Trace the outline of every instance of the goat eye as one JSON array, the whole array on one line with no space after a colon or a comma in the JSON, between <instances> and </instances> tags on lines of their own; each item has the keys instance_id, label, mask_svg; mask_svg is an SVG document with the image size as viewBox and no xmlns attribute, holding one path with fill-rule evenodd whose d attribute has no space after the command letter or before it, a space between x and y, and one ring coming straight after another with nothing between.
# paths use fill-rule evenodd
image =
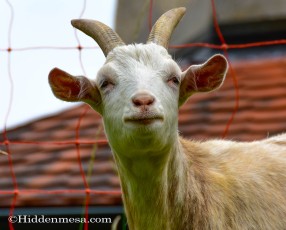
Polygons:
<instances>
[{"instance_id":1,"label":"goat eye","mask_svg":"<svg viewBox=\"0 0 286 230\"><path fill-rule=\"evenodd\" d=\"M111 90L113 88L114 84L114 83L109 80L103 80L100 85L100 89L105 91L106 90Z\"/></svg>"},{"instance_id":2,"label":"goat eye","mask_svg":"<svg viewBox=\"0 0 286 230\"><path fill-rule=\"evenodd\" d=\"M178 78L179 77L173 76L170 78L169 77L168 84L170 84L178 86L180 83L180 82Z\"/></svg>"},{"instance_id":3,"label":"goat eye","mask_svg":"<svg viewBox=\"0 0 286 230\"><path fill-rule=\"evenodd\" d=\"M110 82L106 80L101 83L100 88L102 88L102 89L107 87L109 83Z\"/></svg>"}]
</instances>

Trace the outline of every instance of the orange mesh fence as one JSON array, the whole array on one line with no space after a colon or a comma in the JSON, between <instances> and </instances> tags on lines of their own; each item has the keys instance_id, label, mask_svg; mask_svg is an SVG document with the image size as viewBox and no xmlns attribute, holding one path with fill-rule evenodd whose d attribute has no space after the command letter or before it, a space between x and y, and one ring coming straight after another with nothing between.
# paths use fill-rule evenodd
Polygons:
<instances>
[{"instance_id":1,"label":"orange mesh fence","mask_svg":"<svg viewBox=\"0 0 286 230\"><path fill-rule=\"evenodd\" d=\"M87 112L88 107L85 107L81 115L78 119L75 131L77 137L72 141L60 141L52 140L43 142L35 141L13 141L8 138L6 125L9 117L12 105L14 87L13 86L13 78L11 60L11 53L19 51L38 50L44 50L48 49L66 51L64 50L77 49L79 56L78 60L82 69L82 72L85 73L81 55L83 49L92 49L96 47L84 47L82 46L75 30L75 35L78 45L75 47L62 47L42 46L15 48L13 48L11 44L12 34L12 29L14 17L14 13L13 6L9 0L6 0L11 12L11 16L8 29L8 47L0 49L0 52L8 52L8 74L11 87L10 94L10 100L8 109L6 114L3 135L3 140L0 144L5 147L9 161L10 173L13 183L14 190L9 191L0 189L0 194L8 194L13 195L13 200L11 201L10 214L12 217L16 204L17 198L23 194L43 194L53 196L60 194L85 194L86 198L85 207L85 217L88 218L88 209L90 196L96 194L120 194L120 191L102 191L90 189L82 166L81 157L81 150L80 145L85 144L107 143L107 140L81 140L79 134L82 120ZM53 191L37 189L19 189L18 187L17 180L13 166L12 152L10 146L19 144L34 145L44 146L45 145L74 145L76 149L78 165L85 189L77 189L69 190L71 189L51 190ZM231 49L240 49L252 47L273 45L286 44L286 39L261 42L257 42L244 44L227 44L221 31L218 23L215 4L214 0L211 0L214 26L216 32L219 38L221 44L196 43L172 45L169 47L180 49L191 47L204 47L222 50L227 59L229 59L228 51ZM233 69L230 61L228 60L230 64L230 72L235 90L235 102L233 106L233 110L226 125L222 137L226 136L237 111L239 107L239 94L238 81L234 69ZM152 11L153 1L151 0L150 1L148 23L148 27L151 28L152 24ZM86 8L86 0L83 0L83 5L79 17L80 19L82 17ZM9 223L10 230L14 229L13 224ZM88 229L88 225L87 222L83 228Z\"/></svg>"}]
</instances>

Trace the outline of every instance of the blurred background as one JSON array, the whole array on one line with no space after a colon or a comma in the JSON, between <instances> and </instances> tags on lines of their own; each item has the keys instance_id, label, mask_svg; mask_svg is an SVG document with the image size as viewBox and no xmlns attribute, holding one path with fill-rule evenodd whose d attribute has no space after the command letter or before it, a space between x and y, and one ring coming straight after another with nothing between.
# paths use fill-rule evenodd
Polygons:
<instances>
[{"instance_id":1,"label":"blurred background","mask_svg":"<svg viewBox=\"0 0 286 230\"><path fill-rule=\"evenodd\" d=\"M84 75L93 79L105 60L102 52L91 38L74 30L70 24L70 20L76 18L96 19L114 28L126 43L144 43L149 35L150 27L162 13L174 7L185 6L188 10L172 36L169 51L182 68L203 62L215 53L224 53L230 61L230 69L226 80L221 90L208 94L195 95L180 109L179 122L180 134L187 138L202 140L209 138L224 138L242 141L254 141L286 131L286 1L282 0L267 1L263 0L238 1L234 0L156 0L152 1L126 0L79 0L75 1L33 0L0 0L0 83L0 149L9 155L0 154L0 229L9 229L7 214L12 210L16 214L58 216L80 216L86 213L84 209L88 206L88 215L98 217L111 217L122 216L118 229L126 229L126 222L124 218L119 183L116 170L99 115L87 106L79 103L71 104L57 100L51 93L47 80L48 73L54 66L76 75ZM50 225L24 225L14 224L15 229L50 229ZM110 229L110 224L89 225L98 229ZM83 229L83 225L65 225L64 229ZM88 186L93 192L87 199L84 191ZM16 197L13 192L16 187L21 191ZM63 228L63 225L53 225L53 228ZM99 194L95 191L105 191Z\"/></svg>"}]
</instances>

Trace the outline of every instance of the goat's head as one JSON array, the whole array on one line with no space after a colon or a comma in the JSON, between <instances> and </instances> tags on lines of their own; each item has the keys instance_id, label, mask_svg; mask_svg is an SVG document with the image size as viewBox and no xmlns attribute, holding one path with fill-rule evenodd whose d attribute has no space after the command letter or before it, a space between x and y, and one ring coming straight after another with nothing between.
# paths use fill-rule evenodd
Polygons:
<instances>
[{"instance_id":1,"label":"goat's head","mask_svg":"<svg viewBox=\"0 0 286 230\"><path fill-rule=\"evenodd\" d=\"M190 66L186 71L182 72L176 63L167 52L168 45L171 34L185 12L185 8L177 8L167 12L161 16L153 27L146 44L125 45L118 35L111 29L100 22L91 20L73 20L72 25L93 38L99 45L107 58L105 63L99 71L95 80L91 80L85 77L76 77L56 68L49 73L49 82L56 97L62 100L71 102L78 101L84 101L103 116L105 128L110 142L114 149L130 146L135 143L143 150L148 152L148 146L152 147L156 146L159 150L166 147L167 143L176 136L178 109L191 95L197 92L207 92L219 88L224 80L227 69L227 60L221 55L215 55L203 64Z\"/></svg>"}]
</instances>

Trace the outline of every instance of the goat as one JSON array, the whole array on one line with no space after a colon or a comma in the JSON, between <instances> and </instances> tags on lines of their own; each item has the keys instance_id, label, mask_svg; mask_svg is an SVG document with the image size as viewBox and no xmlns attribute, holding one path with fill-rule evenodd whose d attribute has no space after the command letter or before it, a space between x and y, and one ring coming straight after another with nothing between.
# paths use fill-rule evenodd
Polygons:
<instances>
[{"instance_id":1,"label":"goat","mask_svg":"<svg viewBox=\"0 0 286 230\"><path fill-rule=\"evenodd\" d=\"M54 94L59 99L70 102L79 101L85 102L102 115L106 134L118 169L129 228L137 230L172 229L183 230L189 229L200 230L214 229L218 230L251 229L286 230L286 134L259 141L241 143L227 140L211 140L203 142L186 140L178 135L178 109L191 95L201 92L209 92L219 88L223 83L228 67L227 60L219 54L213 56L201 65L193 65L183 72L167 52L170 37L174 29L185 13L185 7L170 10L161 16L153 26L146 44L125 45L119 36L109 27L98 21L82 19L72 20L72 25L90 36L98 43L106 57L106 61L94 80L81 76L73 76L57 68L53 69L49 75L49 83Z\"/></svg>"}]
</instances>

